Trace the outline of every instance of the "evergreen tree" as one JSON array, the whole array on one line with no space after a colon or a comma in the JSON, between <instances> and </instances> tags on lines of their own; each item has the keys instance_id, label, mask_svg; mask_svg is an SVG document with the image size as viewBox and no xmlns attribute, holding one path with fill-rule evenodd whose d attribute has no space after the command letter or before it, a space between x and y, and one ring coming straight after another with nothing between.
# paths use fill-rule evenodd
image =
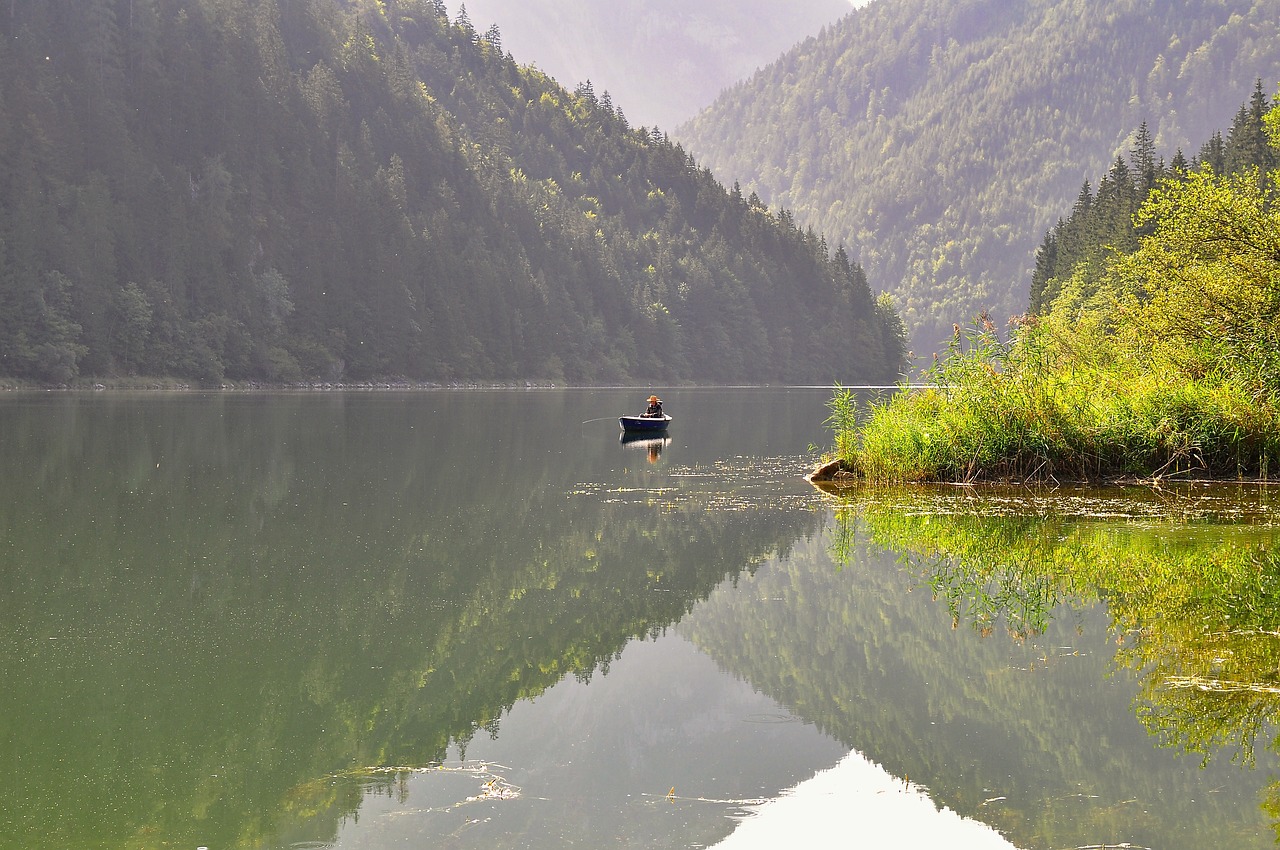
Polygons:
<instances>
[{"instance_id":1,"label":"evergreen tree","mask_svg":"<svg viewBox=\"0 0 1280 850\"><path fill-rule=\"evenodd\" d=\"M1207 166L1217 173L1227 173L1227 161L1226 144L1220 131L1215 131L1208 140L1201 147L1194 162L1196 167L1203 165ZM1242 114L1238 113L1238 118L1242 118Z\"/></svg>"},{"instance_id":2,"label":"evergreen tree","mask_svg":"<svg viewBox=\"0 0 1280 850\"><path fill-rule=\"evenodd\" d=\"M1153 235L1161 223L1157 216L1136 217L1139 210L1166 181L1170 183L1166 191L1173 191L1203 169L1222 175L1220 169L1231 168L1230 174L1253 174L1261 178L1260 188L1276 166L1275 149L1270 146L1264 118L1272 109L1256 84L1249 102L1239 108L1226 141L1220 132L1213 132L1194 163L1188 163L1179 149L1175 154L1168 169L1152 167L1156 155L1143 126L1136 132L1132 166L1119 156L1101 181L1095 198L1085 184L1069 216L1048 232L1037 254L1031 281L1031 312L1047 313L1058 295L1070 286L1079 295L1097 287L1114 260L1138 251L1141 238ZM1149 187L1143 175L1147 169L1156 174L1156 182Z\"/></svg>"},{"instance_id":3,"label":"evergreen tree","mask_svg":"<svg viewBox=\"0 0 1280 850\"><path fill-rule=\"evenodd\" d=\"M1224 167L1227 173L1240 173L1251 167L1257 167L1260 177L1264 177L1277 166L1276 152L1270 145L1264 126L1264 117L1271 108L1258 80L1248 103L1241 106L1228 132L1225 144Z\"/></svg>"},{"instance_id":4,"label":"evergreen tree","mask_svg":"<svg viewBox=\"0 0 1280 850\"><path fill-rule=\"evenodd\" d=\"M1155 186L1159 171L1157 167L1157 154L1154 140L1148 128L1147 122L1143 121L1135 135L1133 146L1130 151L1130 157L1135 175L1137 193L1144 198Z\"/></svg>"}]
</instances>

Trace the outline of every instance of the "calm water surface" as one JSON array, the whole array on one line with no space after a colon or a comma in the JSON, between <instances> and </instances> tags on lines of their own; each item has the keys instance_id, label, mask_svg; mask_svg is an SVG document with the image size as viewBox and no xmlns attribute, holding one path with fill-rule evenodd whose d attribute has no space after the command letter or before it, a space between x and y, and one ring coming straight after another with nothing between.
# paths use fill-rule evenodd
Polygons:
<instances>
[{"instance_id":1,"label":"calm water surface","mask_svg":"<svg viewBox=\"0 0 1280 850\"><path fill-rule=\"evenodd\" d=\"M1009 848L1274 846L1278 789L1273 724L1280 665L1270 583L1277 533L1266 488L1191 494L1015 494L980 502L958 491L846 501L815 491L800 478L825 443L826 388L660 391L675 421L665 441L620 442L616 415L639 410L647 390L120 396L23 395L0 398L0 848L187 848L937 847ZM1207 600L1175 598L1176 580L1153 615L1147 598L1120 584L1066 587L1042 576L1043 564L1105 562L1109 551L1126 563L1219 563L1223 553L1253 553L1258 580ZM1221 615L1229 625L1172 627Z\"/></svg>"}]
</instances>

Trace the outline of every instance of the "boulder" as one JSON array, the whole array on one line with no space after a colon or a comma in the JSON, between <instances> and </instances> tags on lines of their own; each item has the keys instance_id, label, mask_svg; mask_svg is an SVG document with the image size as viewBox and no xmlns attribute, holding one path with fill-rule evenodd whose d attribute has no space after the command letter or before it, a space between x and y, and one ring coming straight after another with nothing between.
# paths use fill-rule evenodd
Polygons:
<instances>
[{"instance_id":1,"label":"boulder","mask_svg":"<svg viewBox=\"0 0 1280 850\"><path fill-rule=\"evenodd\" d=\"M849 475L844 469L841 461L837 459L822 464L815 468L807 477L809 481L814 482L830 481L835 480L838 476Z\"/></svg>"}]
</instances>

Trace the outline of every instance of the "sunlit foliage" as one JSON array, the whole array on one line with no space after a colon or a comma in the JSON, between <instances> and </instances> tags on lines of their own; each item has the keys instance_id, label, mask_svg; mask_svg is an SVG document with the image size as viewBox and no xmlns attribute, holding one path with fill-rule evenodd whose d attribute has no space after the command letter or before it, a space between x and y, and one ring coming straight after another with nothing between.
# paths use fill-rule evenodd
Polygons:
<instances>
[{"instance_id":1,"label":"sunlit foliage","mask_svg":"<svg viewBox=\"0 0 1280 850\"><path fill-rule=\"evenodd\" d=\"M1080 202L1070 220L1050 235L1041 259L1053 253L1057 271L1040 280L1041 313L1015 321L1006 340L986 318L975 328L956 328L949 351L924 373L925 388L904 391L867 412L862 427L837 438L840 456L865 479L885 481L1008 479L1066 480L1187 475L1267 478L1280 466L1280 219L1275 212L1275 179L1252 165L1224 175L1213 169L1206 154L1194 169L1169 173L1148 189L1134 215L1095 230L1085 243L1077 233L1072 262L1063 261L1062 244L1084 222L1095 222L1098 200ZM1133 248L1120 251L1111 236L1133 236Z\"/></svg>"}]
</instances>

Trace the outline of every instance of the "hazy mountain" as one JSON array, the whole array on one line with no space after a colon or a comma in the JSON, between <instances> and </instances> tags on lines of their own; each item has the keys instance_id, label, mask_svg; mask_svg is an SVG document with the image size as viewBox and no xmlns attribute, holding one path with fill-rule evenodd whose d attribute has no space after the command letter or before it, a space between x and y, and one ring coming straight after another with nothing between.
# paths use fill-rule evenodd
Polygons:
<instances>
[{"instance_id":1,"label":"hazy mountain","mask_svg":"<svg viewBox=\"0 0 1280 850\"><path fill-rule=\"evenodd\" d=\"M985 306L997 321L1025 311L1034 252L1049 227L1068 213L1085 180L1104 174L1118 155L1128 156L1145 120L1158 156L1169 159L1182 147L1189 157L1213 130L1227 126L1260 77L1269 92L1280 78L1280 0L919 0L875 0L729 91L678 132L691 151L726 180L733 180L845 244L862 261L873 286L895 293L921 354Z\"/></svg>"},{"instance_id":2,"label":"hazy mountain","mask_svg":"<svg viewBox=\"0 0 1280 850\"><path fill-rule=\"evenodd\" d=\"M850 0L647 0L466 0L450 0L449 7L455 14L464 7L474 28L483 33L496 22L505 48L521 63L533 63L568 87L590 80L597 92L608 91L633 124L671 128L706 106L725 88L777 58L784 51L850 12Z\"/></svg>"},{"instance_id":3,"label":"hazy mountain","mask_svg":"<svg viewBox=\"0 0 1280 850\"><path fill-rule=\"evenodd\" d=\"M7 6L0 20L0 375L57 383L78 376L181 376L199 380L467 380L815 382L893 379L901 363L901 322L872 295L861 269L816 232L723 185L664 135L634 128L588 86L571 93L537 70L519 67L493 39L449 18L438 0L44 0Z\"/></svg>"}]
</instances>

